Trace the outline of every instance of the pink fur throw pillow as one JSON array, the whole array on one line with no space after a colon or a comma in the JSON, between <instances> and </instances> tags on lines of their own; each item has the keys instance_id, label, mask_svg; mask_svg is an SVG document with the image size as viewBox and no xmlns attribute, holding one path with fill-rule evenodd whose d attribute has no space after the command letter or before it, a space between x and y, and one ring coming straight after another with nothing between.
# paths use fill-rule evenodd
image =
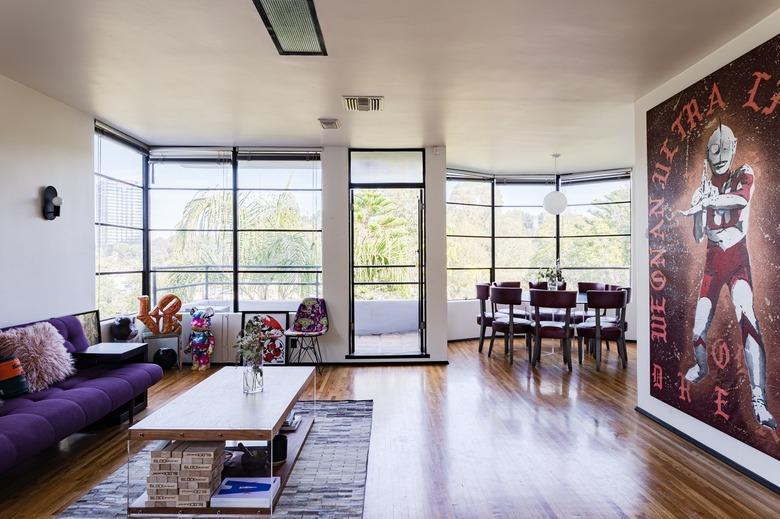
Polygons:
<instances>
[{"instance_id":1,"label":"pink fur throw pillow","mask_svg":"<svg viewBox=\"0 0 780 519\"><path fill-rule=\"evenodd\" d=\"M64 346L64 340L55 327L47 322L40 322L21 328L8 330L0 334L0 355L14 355L19 359L26 374L31 392L40 391L55 383L63 380L74 374L73 358Z\"/></svg>"}]
</instances>

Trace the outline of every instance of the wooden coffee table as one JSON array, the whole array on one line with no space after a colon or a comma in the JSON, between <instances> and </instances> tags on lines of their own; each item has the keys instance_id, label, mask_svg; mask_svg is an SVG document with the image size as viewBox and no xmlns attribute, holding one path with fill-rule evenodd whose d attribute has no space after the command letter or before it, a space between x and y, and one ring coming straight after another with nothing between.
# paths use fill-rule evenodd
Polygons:
<instances>
[{"instance_id":1,"label":"wooden coffee table","mask_svg":"<svg viewBox=\"0 0 780 519\"><path fill-rule=\"evenodd\" d=\"M243 440L258 440L271 441L280 429L306 386L314 378L314 367L274 366L264 368L264 392L245 395L242 390L243 367L225 367L128 429L128 453L133 441L170 440L212 441ZM176 508L146 507L142 496L128 504L128 514L135 516L181 515L185 516L222 515L262 516L272 513L271 508ZM297 430L288 434L287 459L283 465L273 468L272 476L280 478L280 488L274 499L275 506L284 488L314 421L313 415L305 415Z\"/></svg>"}]
</instances>

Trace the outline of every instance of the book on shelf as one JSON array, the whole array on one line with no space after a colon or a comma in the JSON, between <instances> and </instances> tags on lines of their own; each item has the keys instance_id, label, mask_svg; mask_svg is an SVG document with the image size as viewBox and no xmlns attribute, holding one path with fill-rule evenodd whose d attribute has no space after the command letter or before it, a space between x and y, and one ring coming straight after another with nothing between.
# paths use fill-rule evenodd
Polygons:
<instances>
[{"instance_id":1,"label":"book on shelf","mask_svg":"<svg viewBox=\"0 0 780 519\"><path fill-rule=\"evenodd\" d=\"M211 496L211 507L249 507L270 508L274 498L279 491L280 477L230 477L224 479L221 485Z\"/></svg>"}]
</instances>

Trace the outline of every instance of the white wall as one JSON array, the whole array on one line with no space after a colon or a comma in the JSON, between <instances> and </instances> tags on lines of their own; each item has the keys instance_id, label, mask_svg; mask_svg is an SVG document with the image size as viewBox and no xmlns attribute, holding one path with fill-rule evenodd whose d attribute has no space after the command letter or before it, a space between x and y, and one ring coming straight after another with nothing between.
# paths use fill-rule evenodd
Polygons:
<instances>
[{"instance_id":1,"label":"white wall","mask_svg":"<svg viewBox=\"0 0 780 519\"><path fill-rule=\"evenodd\" d=\"M95 288L94 255L93 118L5 77L0 75L0 238L2 242L0 249L0 299L2 306L0 313L0 327L94 309ZM53 184L63 199L62 216L53 221L44 220L41 213L41 188Z\"/></svg>"},{"instance_id":2,"label":"white wall","mask_svg":"<svg viewBox=\"0 0 780 519\"><path fill-rule=\"evenodd\" d=\"M638 344L638 406L649 413L776 485L780 485L780 462L725 434L650 396L649 323L649 254L647 232L648 228L646 127L646 111L762 43L780 33L780 11L777 11L758 24L637 101L635 105L635 162L632 209L633 221L633 259L637 308Z\"/></svg>"},{"instance_id":3,"label":"white wall","mask_svg":"<svg viewBox=\"0 0 780 519\"><path fill-rule=\"evenodd\" d=\"M456 300L447 302L447 309L448 327L447 334L448 340L472 339L478 337L480 328L476 321L476 317L479 313L480 309L479 300ZM490 333L489 328L487 333Z\"/></svg>"}]
</instances>

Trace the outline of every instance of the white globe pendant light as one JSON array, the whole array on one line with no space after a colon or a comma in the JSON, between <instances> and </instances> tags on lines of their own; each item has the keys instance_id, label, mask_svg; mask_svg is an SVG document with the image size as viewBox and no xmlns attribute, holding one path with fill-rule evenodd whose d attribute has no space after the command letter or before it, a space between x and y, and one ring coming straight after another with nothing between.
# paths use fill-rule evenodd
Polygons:
<instances>
[{"instance_id":1,"label":"white globe pendant light","mask_svg":"<svg viewBox=\"0 0 780 519\"><path fill-rule=\"evenodd\" d=\"M564 193L557 191L551 191L544 198L543 204L546 211L554 215L559 215L563 213L567 207L568 203L567 198Z\"/></svg>"},{"instance_id":2,"label":"white globe pendant light","mask_svg":"<svg viewBox=\"0 0 780 519\"><path fill-rule=\"evenodd\" d=\"M544 197L543 204L545 211L554 215L560 215L565 211L568 205L568 201L566 195L560 191L556 190L550 192ZM551 154L555 161L555 167L556 183L558 173L557 164L557 160L560 156L559 152L558 153Z\"/></svg>"}]
</instances>

